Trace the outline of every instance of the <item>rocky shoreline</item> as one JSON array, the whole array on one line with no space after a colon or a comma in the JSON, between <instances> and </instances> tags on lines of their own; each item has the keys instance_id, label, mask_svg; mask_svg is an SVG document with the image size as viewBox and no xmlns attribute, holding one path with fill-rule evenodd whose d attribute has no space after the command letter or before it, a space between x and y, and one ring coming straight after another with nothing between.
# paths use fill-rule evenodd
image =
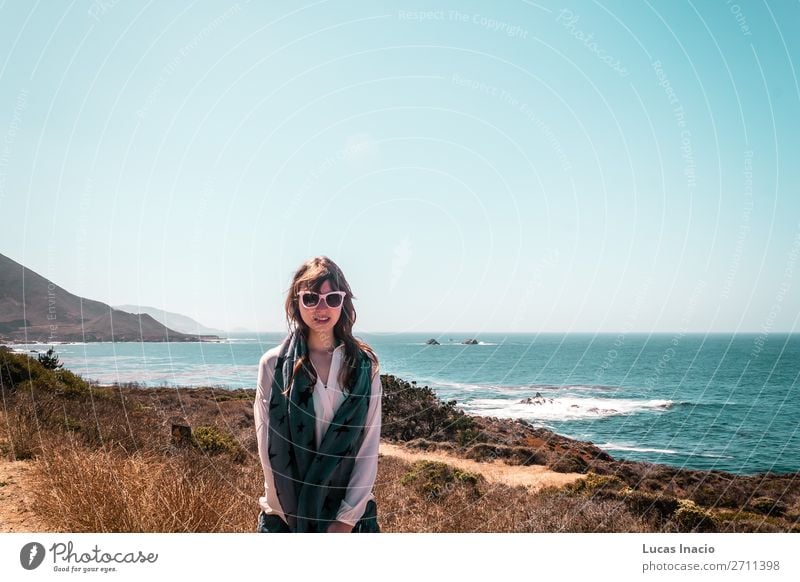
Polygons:
<instances>
[{"instance_id":1,"label":"rocky shoreline","mask_svg":"<svg viewBox=\"0 0 800 582\"><path fill-rule=\"evenodd\" d=\"M513 466L540 466L557 473L586 475L548 495L571 497L570 507L627 507L630 515L638 516L653 531L800 532L800 472L785 474L736 475L720 471L691 470L644 462L618 460L591 443L574 440L522 421L468 415L452 400L442 402L430 388L386 374L381 376L383 388L381 441L417 453L441 453L486 464L499 462ZM0 346L0 383L9 407L5 414L11 420L8 448L15 442L13 458L35 458L41 451L41 439L32 437L44 428L56 441L68 434L94 448L98 443L119 443L123 450L138 450L144 445L169 455L185 446L178 438L192 443L204 430L205 446L230 456L231 462L250 464L258 455L253 416L254 389L174 387L147 388L137 383L105 386L85 380L67 370L50 371L34 359ZM576 506L575 496L586 498ZM127 422L118 422L122 414Z\"/></svg>"},{"instance_id":2,"label":"rocky shoreline","mask_svg":"<svg viewBox=\"0 0 800 582\"><path fill-rule=\"evenodd\" d=\"M455 400L444 402L427 386L421 387L388 374L381 377L384 389L381 440L414 451L442 452L479 462L526 466L539 465L559 473L580 473L588 477L566 488L570 493L600 499L622 500L638 513L660 523L679 517L683 519L686 531L743 531L800 532L800 473L740 475L719 471L684 469L661 464L616 459L592 443L575 440L519 420L471 415L459 409ZM256 450L252 425L252 402L255 396L254 389L189 388L146 388L134 385L112 387L132 401L164 412L183 410L183 415L164 414L165 431L170 429L169 423L184 422L190 426L214 422L214 416L223 415L227 426L237 428L232 435L249 450Z\"/></svg>"},{"instance_id":3,"label":"rocky shoreline","mask_svg":"<svg viewBox=\"0 0 800 582\"><path fill-rule=\"evenodd\" d=\"M622 499L642 513L658 520L670 519L680 512L700 531L720 531L722 522L735 521L742 531L800 531L800 472L781 474L736 475L722 471L693 470L646 462L618 460L593 444L564 437L546 429L533 427L525 421L468 415L457 409L455 401L441 402L427 385L422 388L392 376L384 376L384 409L382 437L411 449L442 450L473 460L491 462L497 458L510 465L544 465L556 472L586 474L587 478L572 489L594 497Z\"/></svg>"}]
</instances>

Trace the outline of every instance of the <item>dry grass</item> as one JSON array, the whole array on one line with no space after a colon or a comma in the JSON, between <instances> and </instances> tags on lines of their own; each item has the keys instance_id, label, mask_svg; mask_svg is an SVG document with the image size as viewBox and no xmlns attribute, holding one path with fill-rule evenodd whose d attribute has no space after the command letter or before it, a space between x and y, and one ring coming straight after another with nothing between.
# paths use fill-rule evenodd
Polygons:
<instances>
[{"instance_id":1,"label":"dry grass","mask_svg":"<svg viewBox=\"0 0 800 582\"><path fill-rule=\"evenodd\" d=\"M404 477L414 470L413 465L397 458L381 456L375 494L379 504L379 521L384 532L628 532L655 531L650 526L631 513L622 502L599 499L595 500L568 495L558 489L546 488L534 494L522 486L511 487L479 480L477 484L457 479L442 483L437 491L420 489L411 484L403 484Z\"/></svg>"},{"instance_id":2,"label":"dry grass","mask_svg":"<svg viewBox=\"0 0 800 582\"><path fill-rule=\"evenodd\" d=\"M37 510L48 517L49 531L92 532L253 532L258 510L255 501L261 493L261 470L256 458L239 465L221 456L205 457L193 449L170 455L157 451L128 453L92 450L81 444L63 442L44 445L39 458L32 463L31 479L38 484L33 493ZM375 491L379 509L379 522L384 532L569 532L654 531L617 501L587 499L568 495L554 488L532 493L527 488L490 484L480 477L475 484L469 480L441 483L435 494L405 479L413 470L413 464L391 457L382 456Z\"/></svg>"},{"instance_id":3,"label":"dry grass","mask_svg":"<svg viewBox=\"0 0 800 582\"><path fill-rule=\"evenodd\" d=\"M141 451L130 454L120 451L92 450L78 443L62 443L44 448L31 476L40 484L35 493L37 509L49 517L54 531L88 532L240 532L253 530L255 521L253 502L258 492L259 475L251 468L220 457L206 457L193 450L166 455L156 451Z\"/></svg>"},{"instance_id":4,"label":"dry grass","mask_svg":"<svg viewBox=\"0 0 800 582\"><path fill-rule=\"evenodd\" d=\"M35 511L47 531L96 532L255 532L263 479L254 434L251 391L228 393L215 389L189 390L91 386L73 374L51 372L0 349L0 455L12 460L27 459ZM385 532L621 532L688 531L711 527L719 531L789 531L797 527L800 503L793 497L778 508L767 489L751 502L753 511L784 513L784 517L766 516L743 510L713 513L652 491L633 490L623 481L625 464L619 464L620 477L593 476L565 488L545 488L537 491L485 478L480 464L468 460L456 467L440 463L415 464L393 456L381 456L375 488L380 528ZM454 413L451 405L434 411L428 393L412 398L414 391L406 386L390 423L390 432L404 430L399 419L419 400L429 411L410 430L413 437L439 438L440 445L473 440L470 419ZM172 442L172 422L189 424L195 432L192 442L182 446ZM434 430L438 423L444 423L444 432Z\"/></svg>"}]
</instances>

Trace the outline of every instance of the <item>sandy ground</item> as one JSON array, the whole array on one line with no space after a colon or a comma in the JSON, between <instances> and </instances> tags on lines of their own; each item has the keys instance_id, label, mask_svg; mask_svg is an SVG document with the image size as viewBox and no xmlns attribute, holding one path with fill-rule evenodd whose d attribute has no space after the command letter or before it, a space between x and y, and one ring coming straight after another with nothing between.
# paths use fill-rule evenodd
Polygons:
<instances>
[{"instance_id":1,"label":"sandy ground","mask_svg":"<svg viewBox=\"0 0 800 582\"><path fill-rule=\"evenodd\" d=\"M409 462L414 462L420 460L431 460L443 462L473 473L481 473L491 483L501 483L513 486L522 485L533 491L549 486L559 487L575 481L586 476L578 473L559 473L552 471L546 467L537 465L529 466L508 465L498 459L488 462L479 462L454 456L443 452L433 451L414 451L395 445L381 442L379 451L382 455L398 457Z\"/></svg>"},{"instance_id":2,"label":"sandy ground","mask_svg":"<svg viewBox=\"0 0 800 582\"><path fill-rule=\"evenodd\" d=\"M48 531L32 508L31 494L32 484L28 474L30 470L30 462L24 461L9 461L5 459L0 459L0 532L19 532Z\"/></svg>"},{"instance_id":3,"label":"sandy ground","mask_svg":"<svg viewBox=\"0 0 800 582\"><path fill-rule=\"evenodd\" d=\"M380 448L381 455L398 457L409 462L421 460L431 460L443 462L471 472L482 473L489 483L502 483L513 486L522 485L534 491L546 486L562 486L585 476L577 473L556 473L542 466L516 466L508 465L499 460L479 463L471 460L459 458L443 452L412 451L396 445L381 443ZM33 510L31 495L33 484L29 476L31 461L10 461L0 458L0 532L21 532L48 531L42 520Z\"/></svg>"}]
</instances>

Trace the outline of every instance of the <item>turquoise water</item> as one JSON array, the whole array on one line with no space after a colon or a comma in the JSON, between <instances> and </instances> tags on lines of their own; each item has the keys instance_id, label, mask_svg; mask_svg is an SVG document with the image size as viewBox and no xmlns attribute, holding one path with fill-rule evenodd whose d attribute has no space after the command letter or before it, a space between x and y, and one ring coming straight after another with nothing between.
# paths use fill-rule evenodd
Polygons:
<instances>
[{"instance_id":1,"label":"turquoise water","mask_svg":"<svg viewBox=\"0 0 800 582\"><path fill-rule=\"evenodd\" d=\"M800 471L800 408L797 385L800 374L800 335L778 334L697 335L481 334L479 345L461 345L462 336L419 334L361 334L380 356L383 372L433 387L443 400L455 399L466 412L506 418L520 418L570 437L593 442L617 458L648 461L695 469L717 469L743 474L768 471L781 472ZM56 347L63 363L75 372L103 383L136 381L149 385L214 385L226 387L254 387L260 354L282 341L283 333L233 334L227 343L116 343L67 344ZM429 347L424 341L434 336L442 345ZM14 346L18 348L42 350L42 346Z\"/></svg>"}]
</instances>

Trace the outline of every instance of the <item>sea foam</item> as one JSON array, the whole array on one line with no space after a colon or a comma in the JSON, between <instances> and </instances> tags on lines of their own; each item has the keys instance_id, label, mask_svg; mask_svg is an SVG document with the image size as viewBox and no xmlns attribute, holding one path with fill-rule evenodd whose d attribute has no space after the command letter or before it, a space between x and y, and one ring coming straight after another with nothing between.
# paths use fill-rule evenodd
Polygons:
<instances>
[{"instance_id":1,"label":"sea foam","mask_svg":"<svg viewBox=\"0 0 800 582\"><path fill-rule=\"evenodd\" d=\"M467 412L484 416L493 416L501 418L518 418L526 420L540 420L544 421L571 420L634 414L644 412L656 412L668 410L672 403L670 400L646 400L603 398L585 398L565 396L553 397L544 396L532 397L530 403L522 401L518 398L513 399L499 398L476 398L462 403Z\"/></svg>"}]
</instances>

